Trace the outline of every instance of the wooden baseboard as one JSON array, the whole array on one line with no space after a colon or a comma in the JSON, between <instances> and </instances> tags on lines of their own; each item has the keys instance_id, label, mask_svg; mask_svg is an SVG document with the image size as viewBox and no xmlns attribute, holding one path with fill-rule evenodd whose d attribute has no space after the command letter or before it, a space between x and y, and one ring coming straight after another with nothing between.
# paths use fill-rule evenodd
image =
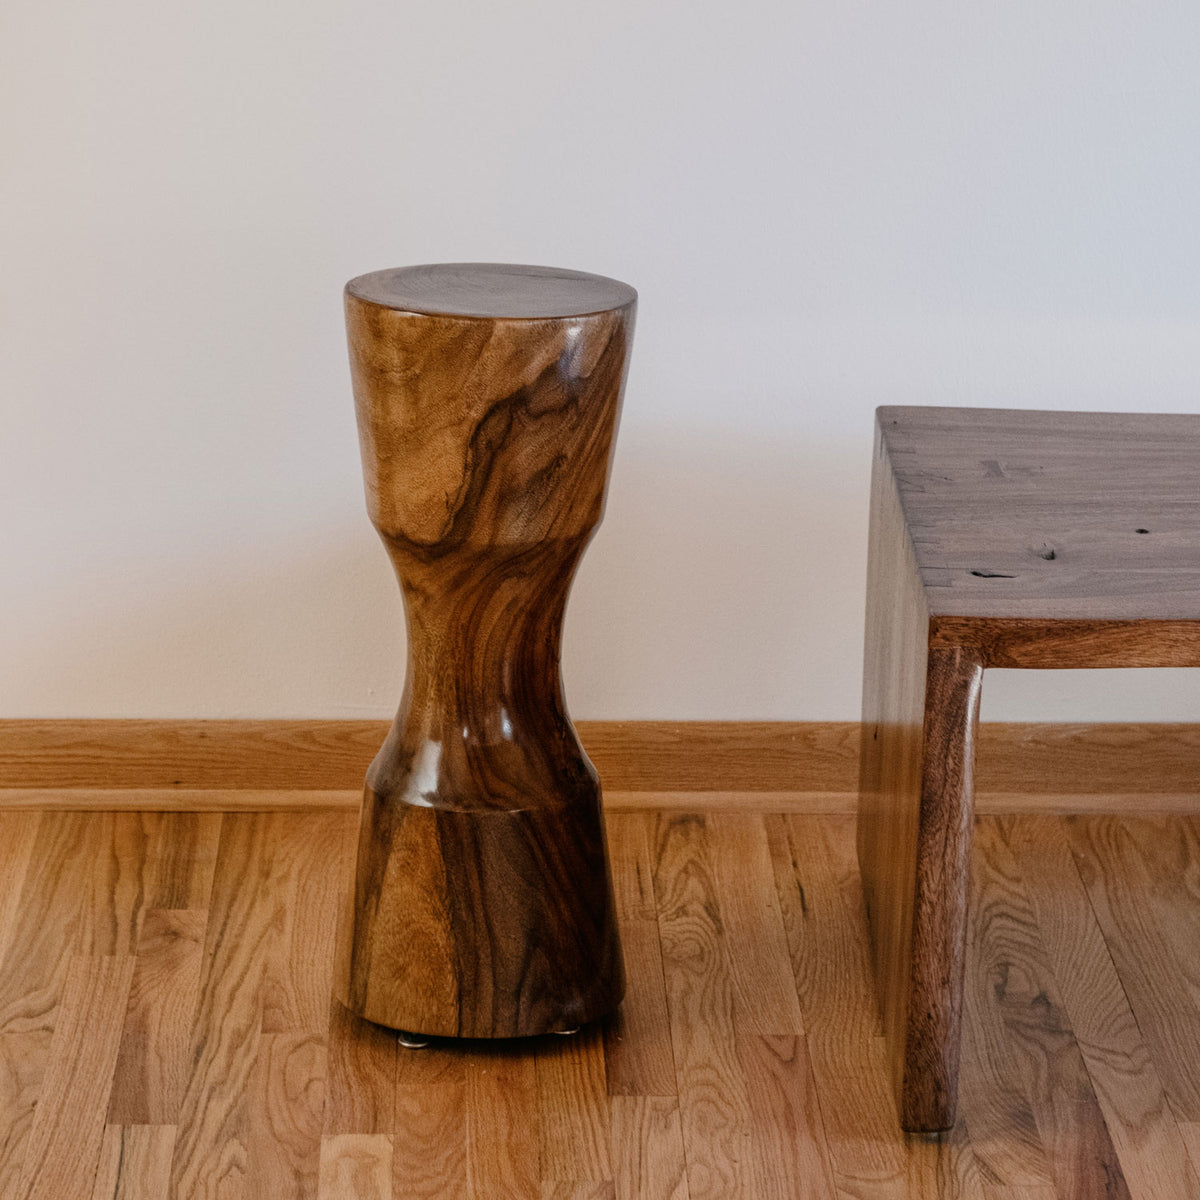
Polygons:
<instances>
[{"instance_id":1,"label":"wooden baseboard","mask_svg":"<svg viewBox=\"0 0 1200 1200\"><path fill-rule=\"evenodd\" d=\"M364 773L388 727L380 721L218 721L0 720L0 808L181 808L348 807L356 804ZM580 721L580 735L603 780L608 808L754 808L773 811L850 812L855 808L859 729L855 722L740 722ZM1200 804L1200 727L1192 724L984 724L980 730L976 787L981 811L1183 810Z\"/></svg>"}]
</instances>

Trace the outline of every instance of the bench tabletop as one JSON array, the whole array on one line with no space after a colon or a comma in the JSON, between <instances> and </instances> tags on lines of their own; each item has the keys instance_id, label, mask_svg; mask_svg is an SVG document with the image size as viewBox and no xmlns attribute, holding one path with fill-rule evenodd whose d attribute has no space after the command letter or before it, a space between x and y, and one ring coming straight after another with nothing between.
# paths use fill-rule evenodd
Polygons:
<instances>
[{"instance_id":1,"label":"bench tabletop","mask_svg":"<svg viewBox=\"0 0 1200 1200\"><path fill-rule=\"evenodd\" d=\"M1099 413L901 406L878 409L879 446L889 460L931 616L1073 620L1200 620L1200 415Z\"/></svg>"}]
</instances>

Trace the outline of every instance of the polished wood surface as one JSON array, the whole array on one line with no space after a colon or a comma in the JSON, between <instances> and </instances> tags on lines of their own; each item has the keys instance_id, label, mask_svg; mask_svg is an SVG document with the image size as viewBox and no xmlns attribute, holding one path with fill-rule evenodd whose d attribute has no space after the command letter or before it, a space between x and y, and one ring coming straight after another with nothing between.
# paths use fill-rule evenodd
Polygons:
<instances>
[{"instance_id":1,"label":"polished wood surface","mask_svg":"<svg viewBox=\"0 0 1200 1200\"><path fill-rule=\"evenodd\" d=\"M1200 493L1200 416L912 407L880 408L877 421L900 495L917 566L930 611L932 640L957 642L966 630L994 656L1029 655L1013 666L1094 666L1103 651L1106 666L1200 666Z\"/></svg>"},{"instance_id":2,"label":"polished wood surface","mask_svg":"<svg viewBox=\"0 0 1200 1200\"><path fill-rule=\"evenodd\" d=\"M632 335L636 294L625 285L600 277L545 268L458 264L377 272L346 285L346 320L368 508L401 582L408 627L408 671L399 714L366 776L354 901L342 980L349 1009L377 1023L425 1034L502 1038L574 1029L609 1013L620 1001L624 984L606 856L599 781L567 717L559 666L562 619L576 565L601 518Z\"/></svg>"},{"instance_id":3,"label":"polished wood surface","mask_svg":"<svg viewBox=\"0 0 1200 1200\"><path fill-rule=\"evenodd\" d=\"M553 320L633 309L637 298L635 289L619 281L591 273L540 266L512 264L465 263L423 265L378 271L353 279L347 286L346 295L367 304L415 314L524 321Z\"/></svg>"},{"instance_id":4,"label":"polished wood surface","mask_svg":"<svg viewBox=\"0 0 1200 1200\"><path fill-rule=\"evenodd\" d=\"M640 812L612 818L614 885L632 984L619 1018L574 1038L435 1042L424 1052L400 1048L394 1033L353 1016L331 997L340 898L352 888L356 816L350 813L0 813L0 1196L135 1200L304 1198L334 1200L609 1198L613 1200L692 1200L697 1197L1003 1200L1200 1200L1200 985L1193 948L1200 928L1200 817L1009 817L980 819L972 855L960 1112L952 1130L934 1139L903 1136L878 1020L852 817ZM771 981L770 1007L757 1007L753 989Z\"/></svg>"},{"instance_id":5,"label":"polished wood surface","mask_svg":"<svg viewBox=\"0 0 1200 1200\"><path fill-rule=\"evenodd\" d=\"M388 722L365 720L145 720L0 720L0 809L22 791L96 807L161 808L198 801L205 807L327 806L348 803L347 791L361 792L361 779L389 729ZM856 796L859 782L859 722L581 721L576 724L585 750L604 782L606 803L617 792L642 808L646 793L696 795L696 806L713 807L715 793L752 794L736 801L771 810L781 794L800 795ZM976 793L1008 795L1023 808L1059 797L1081 808L1093 804L1090 795L1183 796L1194 788L1200 749L1200 725L1180 723L983 723L979 726Z\"/></svg>"},{"instance_id":6,"label":"polished wood surface","mask_svg":"<svg viewBox=\"0 0 1200 1200\"><path fill-rule=\"evenodd\" d=\"M1192 497L1200 461L1200 417L884 407L878 411L872 484L858 838L881 1004L905 1129L936 1131L953 1127L957 1090L978 708L983 671L988 667L1200 666L1200 573L1191 567L1200 548L1200 502ZM1133 770L1151 770L1145 758L1130 756Z\"/></svg>"}]
</instances>

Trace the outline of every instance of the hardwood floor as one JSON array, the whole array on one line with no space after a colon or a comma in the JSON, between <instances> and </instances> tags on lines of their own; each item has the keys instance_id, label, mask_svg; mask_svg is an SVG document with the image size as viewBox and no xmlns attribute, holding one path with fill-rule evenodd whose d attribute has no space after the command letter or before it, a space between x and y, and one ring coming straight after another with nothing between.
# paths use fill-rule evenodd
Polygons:
<instances>
[{"instance_id":1,"label":"hardwood floor","mask_svg":"<svg viewBox=\"0 0 1200 1200\"><path fill-rule=\"evenodd\" d=\"M356 1020L329 999L340 901L350 874L354 813L302 809L267 812L0 812L0 1200L163 1200L167 1198L360 1200L750 1200L962 1197L966 1200L1200 1200L1200 816L982 816L976 834L959 1125L937 1140L901 1135L873 994L851 815L743 812L619 811L608 816L616 895L629 975L629 997L618 1020L572 1037L403 1049L388 1032Z\"/></svg>"}]
</instances>

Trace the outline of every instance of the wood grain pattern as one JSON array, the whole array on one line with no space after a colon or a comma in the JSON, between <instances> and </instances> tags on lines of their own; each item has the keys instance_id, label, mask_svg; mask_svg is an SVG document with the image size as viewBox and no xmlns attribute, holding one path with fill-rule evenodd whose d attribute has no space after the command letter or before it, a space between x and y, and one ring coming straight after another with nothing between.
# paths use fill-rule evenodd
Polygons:
<instances>
[{"instance_id":1,"label":"wood grain pattern","mask_svg":"<svg viewBox=\"0 0 1200 1200\"><path fill-rule=\"evenodd\" d=\"M354 833L351 813L237 815L222 839L210 898L203 880L209 857L187 819L174 821L175 851L157 832L128 842L103 815L39 816L33 843L60 857L18 879L0 878L0 908L10 886L57 931L31 940L19 921L16 940L34 953L65 958L70 977L56 993L50 1021L0 1036L0 1194L23 1199L30 1147L71 1145L72 1152L40 1155L52 1173L39 1188L115 1200L188 1196L445 1197L488 1200L493 1196L689 1200L689 1173L709 1194L959 1200L1046 1200L1061 1196L1186 1200L1195 1193L1199 1122L1177 1118L1200 1071L1200 1038L1192 1032L1197 983L1190 953L1200 922L1200 819L1008 819L981 822L973 874L960 1113L954 1129L934 1139L902 1137L874 997L852 816L774 816L764 821L774 880L747 873L738 902L781 917L806 1033L769 1037L740 1029L731 967L740 937L772 935L724 920L722 870L743 860L751 838L724 861L725 836L706 814L630 815L614 856L617 907L645 923L661 912L680 1060L679 1099L633 1092L604 1097L611 1064L595 1029L583 1041L457 1042L398 1052L393 1035L330 1006L325 1029L306 1029L308 1004L295 978L307 962L328 981L329 951L295 935L283 917L336 842ZM194 922L211 912L184 1089L205 1100L183 1102L177 1125L103 1124L114 1107L131 1006L83 982L99 964L124 962L136 981L139 956L157 954L162 913ZM142 911L136 956L76 956L81 937L106 939ZM21 1012L20 985L45 993L46 965L19 959L5 985ZM696 1136L713 1112L735 1131L725 1158ZM291 1029L262 1032L268 994L274 1014L297 1014ZM185 1146L192 1184L170 1188ZM330 869L350 882L350 857L333 850ZM54 839L42 826L63 818L73 835ZM147 1028L169 1024L146 995ZM154 908L170 896L208 909ZM328 927L297 908L296 919L310 930ZM603 1145L612 1179L575 1178L604 1171ZM215 1038L220 1052L195 1053ZM142 901L128 882L143 879ZM297 959L282 965L283 943ZM679 1105L690 1106L686 1135Z\"/></svg>"},{"instance_id":2,"label":"wood grain pattern","mask_svg":"<svg viewBox=\"0 0 1200 1200\"><path fill-rule=\"evenodd\" d=\"M211 894L222 820L219 813L165 812L159 814L155 837L151 849L152 861L148 873L149 885L143 906L148 910L207 910Z\"/></svg>"},{"instance_id":3,"label":"wood grain pattern","mask_svg":"<svg viewBox=\"0 0 1200 1200\"><path fill-rule=\"evenodd\" d=\"M520 1043L503 1042L486 1048L466 1062L467 1174L471 1190L476 1198L495 1197L499 1200L527 1200L540 1194L539 1161L539 1124L536 1070L534 1058Z\"/></svg>"},{"instance_id":4,"label":"wood grain pattern","mask_svg":"<svg viewBox=\"0 0 1200 1200\"><path fill-rule=\"evenodd\" d=\"M170 1168L176 1130L173 1125L108 1125L104 1131L100 1161L91 1195L92 1200L168 1200Z\"/></svg>"},{"instance_id":5,"label":"wood grain pattern","mask_svg":"<svg viewBox=\"0 0 1200 1200\"><path fill-rule=\"evenodd\" d=\"M1030 938L1028 908L1012 870L979 871L977 854L971 885L969 955L965 1004L968 1032L963 1050L962 1101L976 1154L990 1179L1023 1186L1052 1186L1054 1177L1022 1069L1019 1046L1005 1017L1004 997L1009 971L1023 968Z\"/></svg>"},{"instance_id":6,"label":"wood grain pattern","mask_svg":"<svg viewBox=\"0 0 1200 1200\"><path fill-rule=\"evenodd\" d=\"M207 912L200 910L154 910L147 912L140 937L112 1087L107 1121L114 1126L176 1124L191 1065L191 1031L199 992Z\"/></svg>"},{"instance_id":7,"label":"wood grain pattern","mask_svg":"<svg viewBox=\"0 0 1200 1200\"><path fill-rule=\"evenodd\" d=\"M928 1132L952 1128L955 1116L973 778L974 736L984 662L970 647L933 650L929 643L929 606L905 521L904 501L891 465L881 414L873 467L865 654L858 845L884 1028L892 1051L902 1126Z\"/></svg>"},{"instance_id":8,"label":"wood grain pattern","mask_svg":"<svg viewBox=\"0 0 1200 1200\"><path fill-rule=\"evenodd\" d=\"M888 1174L898 1158L906 1194L914 1196L954 1196L966 1200L980 1200L984 1174L975 1154L975 1144L963 1119L936 1138L905 1138L896 1157L892 1145L882 1154L862 1155L862 1138L866 1132L896 1126L896 1109L890 1081L890 1070L871 978L868 927L852 821L839 818L815 823L802 838L794 830L791 842L794 859L803 865L817 900L828 892L828 899L818 907L825 920L816 921L821 938L839 950L838 962L848 978L839 985L844 1007L856 1015L849 1021L824 999L819 1008L832 1019L824 1031L816 1030L805 1008L808 1047L815 1069L818 1053L828 1070L830 1044L836 1047L837 1061L859 1076L857 1118L861 1126L842 1122L829 1130L829 1142L835 1161L835 1178L843 1160L850 1165L854 1182L861 1178L863 1158L882 1174L885 1196L902 1181ZM826 975L823 986L828 989L831 982ZM797 820L797 828L810 824Z\"/></svg>"},{"instance_id":9,"label":"wood grain pattern","mask_svg":"<svg viewBox=\"0 0 1200 1200\"><path fill-rule=\"evenodd\" d=\"M799 1194L818 1200L835 1198L835 1186L806 1042L802 1036L741 1038L739 1042L739 1056L742 1062L750 1104L754 1183L753 1195L762 1200L786 1200Z\"/></svg>"},{"instance_id":10,"label":"wood grain pattern","mask_svg":"<svg viewBox=\"0 0 1200 1200\"><path fill-rule=\"evenodd\" d=\"M899 1198L906 1194L909 1152L900 1137L887 1132L899 1130L891 1071L883 1051L860 888L852 898L842 888L831 849L839 842L851 848L855 837L852 817L831 828L822 818L778 816L766 820L776 882L806 1033L806 1044L819 1096L838 1098L822 1105L823 1127L838 1195Z\"/></svg>"},{"instance_id":11,"label":"wood grain pattern","mask_svg":"<svg viewBox=\"0 0 1200 1200\"><path fill-rule=\"evenodd\" d=\"M878 409L872 482L861 765L859 848L887 1036L893 1052L904 1128L928 1131L952 1127L955 1112L966 902L979 687L985 667L1200 666L1200 575L1190 563L1200 542L1200 505L1185 502L1200 459L1200 418L899 407Z\"/></svg>"},{"instance_id":12,"label":"wood grain pattern","mask_svg":"<svg viewBox=\"0 0 1200 1200\"><path fill-rule=\"evenodd\" d=\"M326 1102L324 1132L330 1136L352 1135L381 1136L392 1132L395 1099L397 1042L394 1032L359 1018L334 999L329 1020Z\"/></svg>"},{"instance_id":13,"label":"wood grain pattern","mask_svg":"<svg viewBox=\"0 0 1200 1200\"><path fill-rule=\"evenodd\" d=\"M468 1183L467 1082L469 1063L449 1050L435 1046L421 1052L398 1047L394 1099L392 1188L394 1200L434 1200L439 1196L472 1194Z\"/></svg>"},{"instance_id":14,"label":"wood grain pattern","mask_svg":"<svg viewBox=\"0 0 1200 1200\"><path fill-rule=\"evenodd\" d=\"M605 853L599 782L566 714L559 667L562 618L576 565L601 518L632 334L636 292L614 280L545 268L453 264L373 273L351 281L346 288L347 332L369 513L400 579L408 627L408 672L401 709L366 778L344 999L357 1014L392 1027L450 1036L510 1037L574 1028L608 1013L621 1001L623 978Z\"/></svg>"},{"instance_id":15,"label":"wood grain pattern","mask_svg":"<svg viewBox=\"0 0 1200 1200\"><path fill-rule=\"evenodd\" d=\"M38 828L39 819L36 813L0 813L0 880L4 880L4 887L0 894L0 965L4 962L9 944L16 938L22 914L20 905L23 883L29 866Z\"/></svg>"},{"instance_id":16,"label":"wood grain pattern","mask_svg":"<svg viewBox=\"0 0 1200 1200\"><path fill-rule=\"evenodd\" d=\"M329 1026L329 1009L333 978L335 940L347 890L343 887L353 856L353 835L348 821L338 812L311 814L300 822L277 816L271 878L266 887L276 906L262 984L262 1031L268 1033L296 1032L324 1035Z\"/></svg>"},{"instance_id":17,"label":"wood grain pattern","mask_svg":"<svg viewBox=\"0 0 1200 1200\"><path fill-rule=\"evenodd\" d=\"M92 854L87 883L92 895L84 899L76 929L76 953L87 956L112 956L133 957L139 937L147 893L152 885L151 874L156 857L154 850L161 831L161 813L100 813L90 820L90 847Z\"/></svg>"},{"instance_id":18,"label":"wood grain pattern","mask_svg":"<svg viewBox=\"0 0 1200 1200\"><path fill-rule=\"evenodd\" d=\"M49 1061L41 1086L22 1163L21 1188L22 1200L90 1200L101 1150L110 1089L134 966L132 957L77 957L71 958L60 1014L51 1043Z\"/></svg>"},{"instance_id":19,"label":"wood grain pattern","mask_svg":"<svg viewBox=\"0 0 1200 1200\"><path fill-rule=\"evenodd\" d=\"M362 779L391 725L377 720L16 720L0 720L0 800L23 789L68 803L95 788L110 806L166 807L179 792L199 793L206 806L244 804L252 793L268 793L268 804L282 804L284 791L355 792L361 800ZM848 722L627 721L579 721L577 727L584 749L609 788L615 791L789 791L800 785L804 790L853 791L857 785L857 723ZM121 791L144 790L143 797L122 798ZM292 804L306 804L304 797L291 797Z\"/></svg>"},{"instance_id":20,"label":"wood grain pattern","mask_svg":"<svg viewBox=\"0 0 1200 1200\"><path fill-rule=\"evenodd\" d=\"M76 952L85 918L78 880L90 880L94 864L90 841L93 817L73 814L41 816L22 882L19 907L20 919L10 933L7 951L0 969L0 1035L36 1031L52 1032L67 973L69 955Z\"/></svg>"},{"instance_id":21,"label":"wood grain pattern","mask_svg":"<svg viewBox=\"0 0 1200 1200\"><path fill-rule=\"evenodd\" d=\"M163 798L136 790L83 790L76 792L25 790L0 793L0 813L33 816L41 812L136 812L165 807L168 815L217 817L226 812L290 812L339 811L359 814L361 793L346 791L327 793L304 791L255 792L242 795L226 791L217 794L177 791ZM602 803L606 816L658 812L828 815L854 815L858 806L858 792L768 792L752 790L737 792L604 792ZM1187 814L1196 811L1196 792L1127 791L1121 792L1044 792L976 791L974 807L978 815L1027 814ZM20 799L6 808L6 798ZM1147 745L1144 752L1153 755L1153 745Z\"/></svg>"},{"instance_id":22,"label":"wood grain pattern","mask_svg":"<svg viewBox=\"0 0 1200 1200\"><path fill-rule=\"evenodd\" d=\"M318 1200L392 1200L392 1137L388 1134L357 1134L349 1133L324 1136L321 1143Z\"/></svg>"},{"instance_id":23,"label":"wood grain pattern","mask_svg":"<svg viewBox=\"0 0 1200 1200\"><path fill-rule=\"evenodd\" d=\"M803 1034L804 1027L789 958L785 931L775 893L773 868L764 825L759 815L717 814L706 817L706 829L717 851L713 856L715 893L725 936L734 1007L735 1026L740 1035L777 1035Z\"/></svg>"},{"instance_id":24,"label":"wood grain pattern","mask_svg":"<svg viewBox=\"0 0 1200 1200\"><path fill-rule=\"evenodd\" d=\"M171 1188L180 1194L201 1197L250 1196L247 1178L250 1129L244 1099L249 1095L261 1037L261 988L274 905L264 902L264 885L270 877L271 835L285 816L234 813L223 818L208 924L199 999L192 1029L191 1071L183 1096L172 1163Z\"/></svg>"},{"instance_id":25,"label":"wood grain pattern","mask_svg":"<svg viewBox=\"0 0 1200 1200\"><path fill-rule=\"evenodd\" d=\"M265 1033L259 1040L245 1111L248 1144L246 1181L249 1195L262 1200L316 1200L320 1168L320 1148L325 1099L326 1056L324 1038L305 1031Z\"/></svg>"},{"instance_id":26,"label":"wood grain pattern","mask_svg":"<svg viewBox=\"0 0 1200 1200\"><path fill-rule=\"evenodd\" d=\"M689 1200L683 1139L677 1102L674 1098L630 1095L613 1097L611 1101L611 1123L614 1157L615 1191L617 1200Z\"/></svg>"},{"instance_id":27,"label":"wood grain pattern","mask_svg":"<svg viewBox=\"0 0 1200 1200\"><path fill-rule=\"evenodd\" d=\"M1058 996L1058 986L1041 943L1036 917L1025 894L1019 868L995 821L984 821L979 828L977 870L986 887L993 886L995 894L1002 894L1009 937L1004 959L992 965L995 980L993 990L1016 1053L1056 1187L1060 1195L1129 1197L1128 1185L1073 1032Z\"/></svg>"},{"instance_id":28,"label":"wood grain pattern","mask_svg":"<svg viewBox=\"0 0 1200 1200\"><path fill-rule=\"evenodd\" d=\"M205 933L220 830L220 817L215 814L155 813L150 839L146 843L145 895L140 898L140 921L133 978L111 1092L108 1121L115 1127L149 1124L175 1125L191 1065L191 1032L199 991Z\"/></svg>"},{"instance_id":29,"label":"wood grain pattern","mask_svg":"<svg viewBox=\"0 0 1200 1200\"><path fill-rule=\"evenodd\" d=\"M542 1180L540 1194L541 1200L615 1200L615 1189L612 1181L573 1183L556 1180Z\"/></svg>"},{"instance_id":30,"label":"wood grain pattern","mask_svg":"<svg viewBox=\"0 0 1200 1200\"><path fill-rule=\"evenodd\" d=\"M220 721L0 720L0 810L25 808L219 811L355 807L361 802L361 780L389 727L387 722L367 720ZM606 806L679 807L691 810L753 806L780 812L797 793L835 797L840 812L859 786L859 722L578 721L580 740L604 783ZM1183 723L989 723L979 725L976 790L981 794L1039 795L1192 794L1200 745L1200 725ZM764 794L751 800L736 798L747 792Z\"/></svg>"},{"instance_id":31,"label":"wood grain pattern","mask_svg":"<svg viewBox=\"0 0 1200 1200\"><path fill-rule=\"evenodd\" d=\"M603 1027L608 1090L612 1095L675 1096L676 1086L653 878L651 851L655 818L649 814L612 815L607 825L616 907L629 983L623 1005Z\"/></svg>"},{"instance_id":32,"label":"wood grain pattern","mask_svg":"<svg viewBox=\"0 0 1200 1200\"><path fill-rule=\"evenodd\" d=\"M1138 1196L1193 1200L1200 1195L1200 1184L1179 1128L1080 879L1060 821L1023 817L999 823L1006 841L1018 859L1066 1015L1083 1056L1093 1088L1131 1192Z\"/></svg>"},{"instance_id":33,"label":"wood grain pattern","mask_svg":"<svg viewBox=\"0 0 1200 1200\"><path fill-rule=\"evenodd\" d=\"M680 1115L691 1200L751 1198L753 1181L745 1149L752 1128L749 1101L736 1043L734 993L715 879L714 856L716 850L703 817L668 814L659 819L654 851L654 889L657 900Z\"/></svg>"},{"instance_id":34,"label":"wood grain pattern","mask_svg":"<svg viewBox=\"0 0 1200 1200\"><path fill-rule=\"evenodd\" d=\"M1106 940L1141 1035L1155 1063L1175 1117L1182 1122L1195 1122L1200 1114L1200 1074L1190 1068L1184 1048L1200 1042L1200 1009L1184 984L1183 969L1164 925L1161 905L1154 903L1160 880L1165 874L1156 854L1148 858L1143 848L1146 839L1135 837L1135 819L1083 818L1069 820L1067 828L1072 849L1094 913ZM1153 839L1159 851L1178 857L1178 844L1162 836Z\"/></svg>"},{"instance_id":35,"label":"wood grain pattern","mask_svg":"<svg viewBox=\"0 0 1200 1200\"><path fill-rule=\"evenodd\" d=\"M610 1119L603 1036L599 1028L591 1028L569 1038L542 1039L535 1052L540 1140L539 1160L541 1180L584 1184L612 1180Z\"/></svg>"},{"instance_id":36,"label":"wood grain pattern","mask_svg":"<svg viewBox=\"0 0 1200 1200\"><path fill-rule=\"evenodd\" d=\"M28 1032L0 1034L0 1196L19 1196L21 1166L28 1141L29 1132L49 1057L51 1033L42 1029Z\"/></svg>"}]
</instances>

